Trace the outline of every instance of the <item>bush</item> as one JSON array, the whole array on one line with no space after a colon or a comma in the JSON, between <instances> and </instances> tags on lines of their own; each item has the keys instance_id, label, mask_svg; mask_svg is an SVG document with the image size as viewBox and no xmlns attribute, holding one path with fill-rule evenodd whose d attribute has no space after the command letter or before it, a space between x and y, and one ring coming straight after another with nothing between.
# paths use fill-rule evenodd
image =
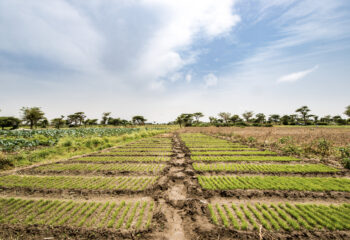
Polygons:
<instances>
[{"instance_id":1,"label":"bush","mask_svg":"<svg viewBox=\"0 0 350 240\"><path fill-rule=\"evenodd\" d=\"M347 158L343 159L343 162L344 168L350 169L350 158Z\"/></svg>"},{"instance_id":2,"label":"bush","mask_svg":"<svg viewBox=\"0 0 350 240\"><path fill-rule=\"evenodd\" d=\"M12 168L14 165L12 161L6 157L6 155L0 152L0 169L3 170Z\"/></svg>"}]
</instances>

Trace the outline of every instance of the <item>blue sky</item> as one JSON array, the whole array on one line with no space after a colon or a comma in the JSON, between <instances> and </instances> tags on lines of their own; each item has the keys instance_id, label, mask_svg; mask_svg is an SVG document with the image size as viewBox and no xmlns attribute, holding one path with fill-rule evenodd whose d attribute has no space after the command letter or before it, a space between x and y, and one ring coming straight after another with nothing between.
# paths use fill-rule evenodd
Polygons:
<instances>
[{"instance_id":1,"label":"blue sky","mask_svg":"<svg viewBox=\"0 0 350 240\"><path fill-rule=\"evenodd\" d=\"M41 106L49 118L70 114L76 111L85 111L90 118L100 117L103 112L110 111L114 117L130 118L134 115L141 114L151 121L164 122L171 121L180 113L201 111L207 116L215 116L222 111L240 114L247 110L269 114L290 114L301 105L308 105L314 114L322 115L331 114L341 114L350 102L350 2L346 0L195 0L191 1L179 0L120 0L116 1L100 0L81 1L75 0L28 1L10 0L0 0L0 103L1 115L19 115L19 109L24 106Z\"/></svg>"}]
</instances>

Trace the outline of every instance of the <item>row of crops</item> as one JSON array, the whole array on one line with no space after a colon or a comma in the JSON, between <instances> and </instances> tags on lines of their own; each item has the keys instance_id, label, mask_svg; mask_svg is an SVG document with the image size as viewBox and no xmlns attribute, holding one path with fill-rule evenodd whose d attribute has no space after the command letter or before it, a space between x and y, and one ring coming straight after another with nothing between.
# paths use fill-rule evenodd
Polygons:
<instances>
[{"instance_id":1,"label":"row of crops","mask_svg":"<svg viewBox=\"0 0 350 240\"><path fill-rule=\"evenodd\" d=\"M14 174L0 176L0 188L15 191L22 189L32 192L39 191L45 194L64 191L70 193L85 190L86 194L106 194L115 199L107 202L93 201L78 201L39 199L34 200L17 198L0 198L0 223L32 225L42 224L47 225L92 228L105 228L113 230L144 230L151 226L154 211L156 207L154 202L149 200L138 201L140 194L147 194L152 191L161 173L166 168L166 162L170 160L172 152L172 140L168 137L159 137L155 136L128 143L112 149L89 155L55 163L46 164L21 171ZM119 194L127 194L130 200L126 201L119 200ZM152 148L151 152L148 147Z\"/></svg>"},{"instance_id":2,"label":"row of crops","mask_svg":"<svg viewBox=\"0 0 350 240\"><path fill-rule=\"evenodd\" d=\"M139 131L141 128L81 128L77 129L57 129L35 130L0 130L0 151L4 151L9 152L17 151L24 148L34 148L40 146L52 146L57 144L61 138L66 137L74 137L72 138L80 137L78 138L91 136L98 137L113 136L117 136L130 133Z\"/></svg>"},{"instance_id":3,"label":"row of crops","mask_svg":"<svg viewBox=\"0 0 350 240\"><path fill-rule=\"evenodd\" d=\"M231 227L238 230L258 230L260 225L267 230L283 230L288 231L304 229L313 230L350 230L350 204L331 205L311 204L292 204L288 203L266 204L257 203L253 204L229 204L218 203L214 204L207 204L212 222L216 225L224 227Z\"/></svg>"},{"instance_id":4,"label":"row of crops","mask_svg":"<svg viewBox=\"0 0 350 240\"><path fill-rule=\"evenodd\" d=\"M182 140L190 151L193 169L198 173L197 177L200 187L207 191L230 191L241 190L300 191L321 192L325 191L350 192L350 179L345 177L332 177L328 174L342 172L337 168L321 164L309 164L297 158L286 156L278 156L275 152L261 150L202 134L192 134L181 134ZM241 204L230 203L228 199L221 202L215 201L208 204L208 216L213 224L218 226L240 230L255 230L259 231L260 227L270 231L288 231L304 229L309 230L350 230L350 204L327 205L282 203L263 203L247 201ZM303 173L315 174L323 173L325 177L303 177L297 175ZM292 176L282 176L291 173L295 174ZM270 176L278 172L280 176ZM244 174L251 173L247 176L240 176Z\"/></svg>"},{"instance_id":5,"label":"row of crops","mask_svg":"<svg viewBox=\"0 0 350 240\"><path fill-rule=\"evenodd\" d=\"M144 229L149 227L152 217L152 213L154 206L154 202L150 201L145 201L129 202L123 201L119 203L112 201L102 202L76 201L40 199L41 200L32 200L17 198L0 198L0 223L14 224L37 225L67 226L72 227L94 227L118 229L122 228L127 229L131 228L138 229Z\"/></svg>"}]
</instances>

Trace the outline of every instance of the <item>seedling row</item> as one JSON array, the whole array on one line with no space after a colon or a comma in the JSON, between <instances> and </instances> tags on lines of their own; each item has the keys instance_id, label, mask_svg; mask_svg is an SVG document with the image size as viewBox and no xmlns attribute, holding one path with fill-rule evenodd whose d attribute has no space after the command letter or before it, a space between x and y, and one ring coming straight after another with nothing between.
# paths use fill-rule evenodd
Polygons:
<instances>
[{"instance_id":1,"label":"seedling row","mask_svg":"<svg viewBox=\"0 0 350 240\"><path fill-rule=\"evenodd\" d=\"M27 225L42 225L65 226L91 228L102 228L114 230L123 229L145 229L149 228L153 217L154 201L147 201L127 202L123 201L119 203L113 202L82 202L55 200L48 200L44 199L38 200L28 200L17 198L0 198L0 223L5 223Z\"/></svg>"},{"instance_id":2,"label":"seedling row","mask_svg":"<svg viewBox=\"0 0 350 240\"><path fill-rule=\"evenodd\" d=\"M90 172L138 172L159 173L164 169L165 165L163 164L147 164L131 163L109 164L93 163L87 164L71 163L66 164L53 164L40 166L33 169L36 172L58 172L69 171L89 173Z\"/></svg>"},{"instance_id":3,"label":"seedling row","mask_svg":"<svg viewBox=\"0 0 350 240\"><path fill-rule=\"evenodd\" d=\"M129 156L90 156L88 157L77 158L70 161L73 162L111 162L109 163L118 162L165 162L170 160L170 157L158 156L137 156L133 157Z\"/></svg>"},{"instance_id":4,"label":"seedling row","mask_svg":"<svg viewBox=\"0 0 350 240\"><path fill-rule=\"evenodd\" d=\"M90 155L93 156L104 156L108 155L115 156L151 156L168 156L172 155L172 152L141 152L119 151L110 151L108 152L103 152Z\"/></svg>"},{"instance_id":5,"label":"seedling row","mask_svg":"<svg viewBox=\"0 0 350 240\"><path fill-rule=\"evenodd\" d=\"M101 190L126 190L141 191L150 188L154 184L158 177L151 176L133 177L120 176L118 177L104 177L62 176L38 176L16 175L9 175L5 176L0 176L0 187L5 188L16 188L21 187L33 189L78 189Z\"/></svg>"},{"instance_id":6,"label":"seedling row","mask_svg":"<svg viewBox=\"0 0 350 240\"><path fill-rule=\"evenodd\" d=\"M193 167L196 171L200 171L204 172L209 171L216 171L237 172L241 172L264 173L321 173L325 173L338 172L338 169L321 164L263 164L265 165L259 164L246 164L224 163L209 164L203 163L193 163Z\"/></svg>"},{"instance_id":7,"label":"seedling row","mask_svg":"<svg viewBox=\"0 0 350 240\"><path fill-rule=\"evenodd\" d=\"M246 189L269 190L287 190L310 191L337 191L350 192L350 179L346 178L314 177L293 177L271 176L267 176L263 177L259 176L246 176L242 177L238 176L198 176L198 181L202 188L210 190L225 190Z\"/></svg>"},{"instance_id":8,"label":"seedling row","mask_svg":"<svg viewBox=\"0 0 350 240\"><path fill-rule=\"evenodd\" d=\"M268 151L191 151L191 155L193 156L212 155L217 156L224 155L228 156L233 155L249 155L247 156L254 155L278 155L274 152Z\"/></svg>"},{"instance_id":9,"label":"seedling row","mask_svg":"<svg viewBox=\"0 0 350 240\"><path fill-rule=\"evenodd\" d=\"M310 230L350 230L350 204L344 204L336 206L332 205L300 204L281 203L275 204L262 204L258 203L254 204L242 204L238 205L234 204L217 204L208 204L208 209L212 223L219 226L241 230L258 230L262 226L265 230L280 231L288 231L305 229Z\"/></svg>"},{"instance_id":10,"label":"seedling row","mask_svg":"<svg viewBox=\"0 0 350 240\"><path fill-rule=\"evenodd\" d=\"M300 161L300 159L294 157L286 156L191 156L191 159L195 161L281 161L285 162L292 161Z\"/></svg>"}]
</instances>

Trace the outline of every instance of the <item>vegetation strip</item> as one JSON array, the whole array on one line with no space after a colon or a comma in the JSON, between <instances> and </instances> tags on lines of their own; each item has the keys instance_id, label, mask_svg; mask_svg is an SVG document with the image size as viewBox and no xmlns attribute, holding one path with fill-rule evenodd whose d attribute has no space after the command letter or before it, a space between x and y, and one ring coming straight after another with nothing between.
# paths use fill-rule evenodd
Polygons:
<instances>
[{"instance_id":1,"label":"vegetation strip","mask_svg":"<svg viewBox=\"0 0 350 240\"><path fill-rule=\"evenodd\" d=\"M350 230L350 204L332 205L304 204L292 204L288 203L270 204L263 204L257 203L253 205L249 204L237 206L234 204L217 204L208 204L208 208L209 216L213 224L227 228L231 228L239 230L252 230L257 229L260 224L265 230L282 231L288 231L304 229L311 230ZM240 209L244 212L242 213L239 209Z\"/></svg>"},{"instance_id":2,"label":"vegetation strip","mask_svg":"<svg viewBox=\"0 0 350 240\"><path fill-rule=\"evenodd\" d=\"M87 164L71 163L66 164L53 164L40 166L31 170L35 172L58 172L65 171L96 172L104 172L108 171L123 172L127 171L130 172L150 172L157 173L163 170L165 166L164 164L145 164L133 163L105 164L95 163Z\"/></svg>"},{"instance_id":3,"label":"vegetation strip","mask_svg":"<svg viewBox=\"0 0 350 240\"><path fill-rule=\"evenodd\" d=\"M149 176L135 177L126 177L122 176L118 177L88 177L78 176L80 177L72 176L30 176L10 175L5 176L0 176L0 187L9 188L21 187L33 189L78 189L101 190L128 190L139 191L144 190L152 186L158 177Z\"/></svg>"},{"instance_id":4,"label":"vegetation strip","mask_svg":"<svg viewBox=\"0 0 350 240\"><path fill-rule=\"evenodd\" d=\"M296 157L284 156L191 156L191 159L195 161L301 161L301 159L295 158Z\"/></svg>"},{"instance_id":5,"label":"vegetation strip","mask_svg":"<svg viewBox=\"0 0 350 240\"><path fill-rule=\"evenodd\" d=\"M321 164L295 164L291 165L287 164L246 164L224 163L209 164L203 163L193 163L193 168L197 171L216 171L239 172L257 172L276 173L280 172L291 173L325 173L338 172L338 169Z\"/></svg>"},{"instance_id":6,"label":"vegetation strip","mask_svg":"<svg viewBox=\"0 0 350 240\"><path fill-rule=\"evenodd\" d=\"M69 226L89 228L93 227L119 229L145 229L149 227L148 219L144 219L144 215L150 216L150 220L153 215L153 201L133 202L121 202L118 206L115 211L110 211L113 209L107 206L116 206L116 202L108 202L104 203L94 202L81 202L57 200L32 200L8 198L0 198L0 223L5 223L9 222L24 225L38 225ZM93 225L91 223L99 222L99 224ZM14 211L16 213L11 215ZM52 216L51 219L47 217Z\"/></svg>"},{"instance_id":7,"label":"vegetation strip","mask_svg":"<svg viewBox=\"0 0 350 240\"><path fill-rule=\"evenodd\" d=\"M109 157L103 156L91 156L89 157L76 158L69 161L72 162L165 162L170 160L170 157L162 156L134 156L136 157L128 156L107 156Z\"/></svg>"},{"instance_id":8,"label":"vegetation strip","mask_svg":"<svg viewBox=\"0 0 350 240\"><path fill-rule=\"evenodd\" d=\"M274 152L268 151L191 151L191 155L197 156L200 155L217 155L215 156L224 155L278 155Z\"/></svg>"},{"instance_id":9,"label":"vegetation strip","mask_svg":"<svg viewBox=\"0 0 350 240\"><path fill-rule=\"evenodd\" d=\"M223 190L246 189L271 190L287 190L310 191L339 191L350 192L350 179L345 178L315 177L292 177L270 176L261 177L259 176L247 176L243 177L235 176L198 176L198 181L202 188L210 190Z\"/></svg>"}]
</instances>

